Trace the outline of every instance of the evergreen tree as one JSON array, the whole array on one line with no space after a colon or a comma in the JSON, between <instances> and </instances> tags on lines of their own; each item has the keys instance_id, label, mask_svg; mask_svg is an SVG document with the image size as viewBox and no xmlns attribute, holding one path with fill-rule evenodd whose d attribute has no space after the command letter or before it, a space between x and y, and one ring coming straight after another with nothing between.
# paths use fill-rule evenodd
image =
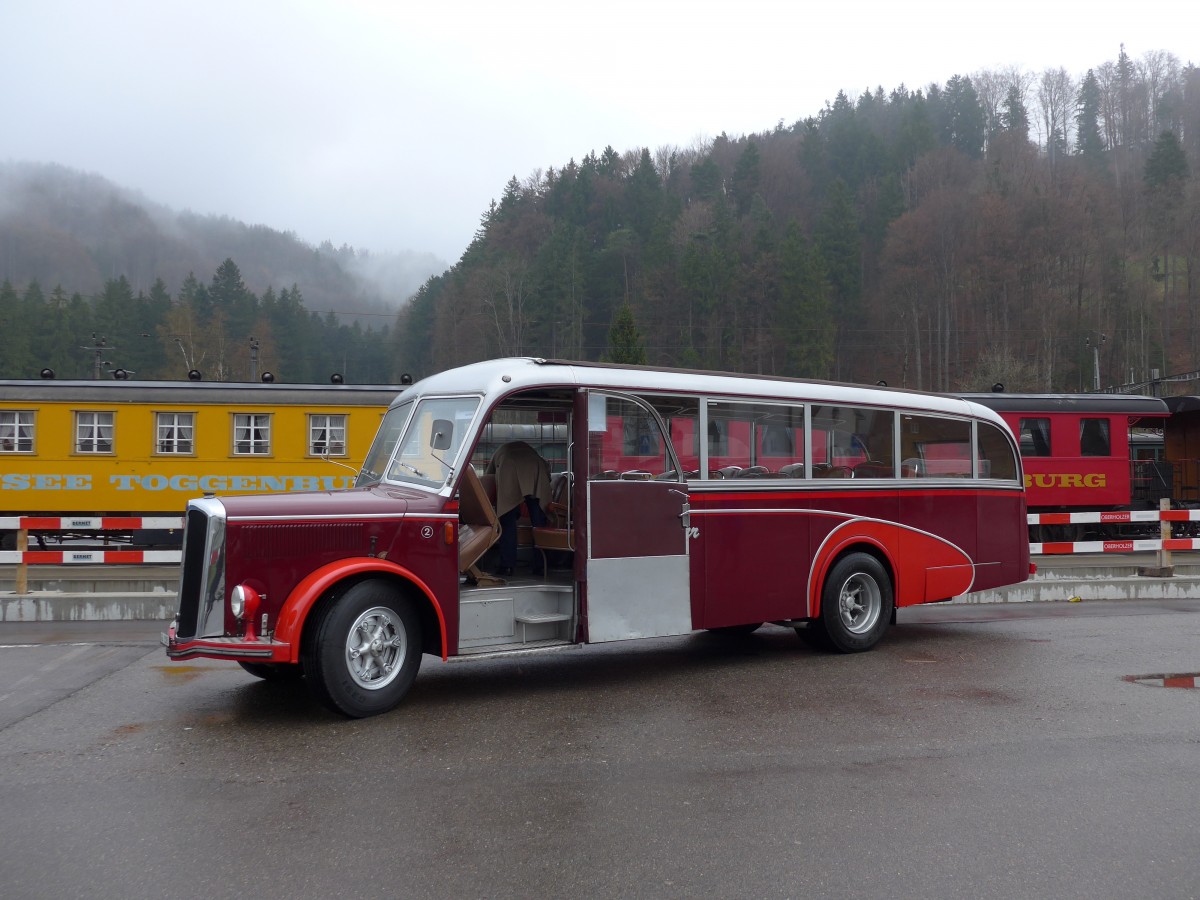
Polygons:
<instances>
[{"instance_id":1,"label":"evergreen tree","mask_svg":"<svg viewBox=\"0 0 1200 900\"><path fill-rule=\"evenodd\" d=\"M618 311L609 332L607 359L609 362L627 365L644 365L648 360L631 306L624 302Z\"/></svg>"},{"instance_id":2,"label":"evergreen tree","mask_svg":"<svg viewBox=\"0 0 1200 900\"><path fill-rule=\"evenodd\" d=\"M784 365L781 374L802 377L831 378L834 361L835 325L830 307L828 286L819 255L805 239L797 224L793 220L781 246L778 317L784 342Z\"/></svg>"},{"instance_id":3,"label":"evergreen tree","mask_svg":"<svg viewBox=\"0 0 1200 900\"><path fill-rule=\"evenodd\" d=\"M29 354L29 341L26 317L20 296L7 279L0 286L0 369L7 378L29 377L29 371L33 361Z\"/></svg>"},{"instance_id":4,"label":"evergreen tree","mask_svg":"<svg viewBox=\"0 0 1200 900\"><path fill-rule=\"evenodd\" d=\"M1009 89L1003 103L1000 118L1002 129L1026 142L1029 137L1030 122L1028 112L1017 88L1014 84Z\"/></svg>"},{"instance_id":5,"label":"evergreen tree","mask_svg":"<svg viewBox=\"0 0 1200 900\"><path fill-rule=\"evenodd\" d=\"M1164 131L1156 142L1145 166L1144 181L1148 190L1152 192L1160 192L1165 190L1172 193L1181 191L1183 182L1189 177L1189 162L1176 134L1171 131Z\"/></svg>"},{"instance_id":6,"label":"evergreen tree","mask_svg":"<svg viewBox=\"0 0 1200 900\"><path fill-rule=\"evenodd\" d=\"M942 96L942 140L973 159L982 156L986 131L986 115L969 77L955 75L948 82Z\"/></svg>"},{"instance_id":7,"label":"evergreen tree","mask_svg":"<svg viewBox=\"0 0 1200 900\"><path fill-rule=\"evenodd\" d=\"M844 182L838 178L831 187L827 204L819 220L815 234L816 244L825 266L830 288L830 298L838 328L839 349L845 346L847 339L859 329L864 318L861 299L862 285L862 256L863 248L859 218L849 190Z\"/></svg>"},{"instance_id":8,"label":"evergreen tree","mask_svg":"<svg viewBox=\"0 0 1200 900\"><path fill-rule=\"evenodd\" d=\"M648 150L643 148L639 156L639 161L628 181L626 193L630 224L636 230L643 241L649 239L657 223L663 204L662 185Z\"/></svg>"},{"instance_id":9,"label":"evergreen tree","mask_svg":"<svg viewBox=\"0 0 1200 900\"><path fill-rule=\"evenodd\" d=\"M756 142L750 139L739 157L732 176L732 192L738 215L743 216L749 211L753 197L759 188L760 180L761 156Z\"/></svg>"},{"instance_id":10,"label":"evergreen tree","mask_svg":"<svg viewBox=\"0 0 1200 900\"><path fill-rule=\"evenodd\" d=\"M1105 149L1100 127L1101 91L1093 69L1089 69L1081 85L1077 101L1075 146L1077 154L1090 163L1097 164L1101 161Z\"/></svg>"}]
</instances>

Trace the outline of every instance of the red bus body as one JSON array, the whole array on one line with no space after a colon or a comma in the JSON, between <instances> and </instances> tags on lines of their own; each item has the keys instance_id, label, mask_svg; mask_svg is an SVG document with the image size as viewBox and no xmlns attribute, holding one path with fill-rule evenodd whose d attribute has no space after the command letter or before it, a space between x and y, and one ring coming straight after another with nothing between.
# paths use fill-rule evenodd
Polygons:
<instances>
[{"instance_id":1,"label":"red bus body","mask_svg":"<svg viewBox=\"0 0 1200 900\"><path fill-rule=\"evenodd\" d=\"M209 657L236 660L261 677L302 675L326 705L352 717L380 712L400 701L422 652L446 659L503 655L587 643L777 624L809 630L842 651L869 650L894 618L894 609L1024 581L1029 573L1025 498L1016 441L995 412L957 398L833 384L515 359L476 364L430 377L403 392L393 404L354 490L201 499L188 505L178 617L164 640L170 658ZM549 562L546 574L489 579L465 553L479 535L474 486L486 479L488 429L521 417L529 423L554 423L567 445L556 451L559 521L522 531L521 563Z\"/></svg>"}]
</instances>

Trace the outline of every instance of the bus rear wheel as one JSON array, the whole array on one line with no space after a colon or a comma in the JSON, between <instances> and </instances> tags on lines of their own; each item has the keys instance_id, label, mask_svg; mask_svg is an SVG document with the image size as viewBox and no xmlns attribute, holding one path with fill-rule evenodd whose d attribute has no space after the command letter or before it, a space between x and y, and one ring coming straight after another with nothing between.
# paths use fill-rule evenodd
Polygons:
<instances>
[{"instance_id":1,"label":"bus rear wheel","mask_svg":"<svg viewBox=\"0 0 1200 900\"><path fill-rule=\"evenodd\" d=\"M868 651L880 640L890 624L894 602L893 589L887 572L879 560L867 553L854 552L838 560L827 575L823 589L820 617L807 628L817 628L833 649L846 653Z\"/></svg>"},{"instance_id":2,"label":"bus rear wheel","mask_svg":"<svg viewBox=\"0 0 1200 900\"><path fill-rule=\"evenodd\" d=\"M413 603L384 581L368 580L355 585L339 598L331 599L319 610L312 636L303 649L305 677L315 697L333 711L351 718L360 718L380 714L395 707L411 687L420 665L422 656L420 618Z\"/></svg>"}]
</instances>

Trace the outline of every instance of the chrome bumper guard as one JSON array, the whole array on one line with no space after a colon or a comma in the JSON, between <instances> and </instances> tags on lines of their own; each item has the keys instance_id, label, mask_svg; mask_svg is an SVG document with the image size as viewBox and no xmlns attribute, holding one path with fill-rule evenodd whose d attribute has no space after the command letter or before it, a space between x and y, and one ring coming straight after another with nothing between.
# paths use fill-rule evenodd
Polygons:
<instances>
[{"instance_id":1,"label":"chrome bumper guard","mask_svg":"<svg viewBox=\"0 0 1200 900\"><path fill-rule=\"evenodd\" d=\"M277 662L290 662L290 643L271 641L247 641L241 637L218 637L198 638L181 641L176 636L174 622L167 631L159 636L166 649L166 655L172 660L196 658L240 659L266 660Z\"/></svg>"}]
</instances>

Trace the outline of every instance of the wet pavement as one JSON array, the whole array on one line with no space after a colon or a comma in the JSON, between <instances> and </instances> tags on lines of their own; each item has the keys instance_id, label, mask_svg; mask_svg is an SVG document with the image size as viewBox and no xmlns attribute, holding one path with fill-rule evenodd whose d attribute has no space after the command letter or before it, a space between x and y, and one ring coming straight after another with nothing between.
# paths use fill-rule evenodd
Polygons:
<instances>
[{"instance_id":1,"label":"wet pavement","mask_svg":"<svg viewBox=\"0 0 1200 900\"><path fill-rule=\"evenodd\" d=\"M161 622L0 624L0 890L5 898L206 896L559 897L1194 897L1200 895L1200 690L1164 690L1126 677L1200 671L1200 600L927 607L900 612L900 624L873 653L839 657L809 650L790 630L769 627L742 639L705 635L582 648L515 660L448 665L427 657L410 697L393 713L360 722L338 719L315 706L303 691L256 681L225 662L169 663L157 643Z\"/></svg>"}]
</instances>

